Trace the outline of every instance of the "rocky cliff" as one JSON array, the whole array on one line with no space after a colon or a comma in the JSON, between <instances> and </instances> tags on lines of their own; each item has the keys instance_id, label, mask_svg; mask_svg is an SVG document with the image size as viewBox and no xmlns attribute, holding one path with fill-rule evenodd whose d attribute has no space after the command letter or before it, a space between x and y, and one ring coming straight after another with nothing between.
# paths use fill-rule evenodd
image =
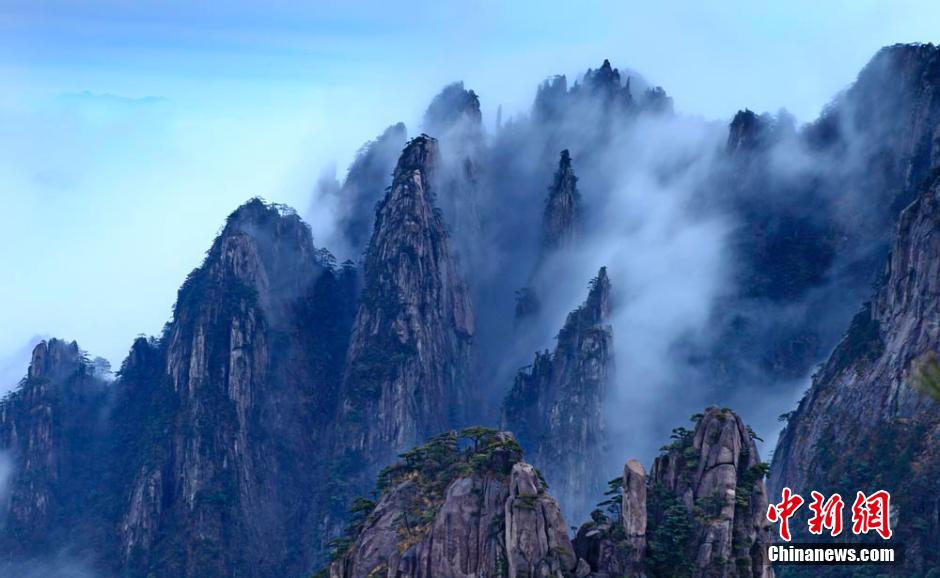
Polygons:
<instances>
[{"instance_id":1,"label":"rocky cliff","mask_svg":"<svg viewBox=\"0 0 940 578\"><path fill-rule=\"evenodd\" d=\"M307 571L323 552L331 504L315 465L326 459L326 429L336 413L337 392L356 299L356 273L348 267L337 267L329 255L314 248L308 227L290 210L252 200L232 214L201 265L181 287L173 316L160 338L136 339L114 383L100 381L75 345L53 340L36 347L30 371L19 390L0 404L0 446L10 451L15 474L10 482L12 515L0 541L5 557L15 560L69 549L103 572L129 576L268 576ZM311 505L307 511L296 512L297 502Z\"/></svg>"},{"instance_id":2,"label":"rocky cliff","mask_svg":"<svg viewBox=\"0 0 940 578\"><path fill-rule=\"evenodd\" d=\"M421 578L518 577L571 577L576 567L576 560L558 504L548 493L539 473L522 459L521 450L509 433L472 427L459 433L453 432L434 437L429 443L402 454L402 460L383 472L379 481L380 495L377 503L360 502L358 518L338 546L337 557L329 572L330 578L362 578L380 575Z\"/></svg>"},{"instance_id":3,"label":"rocky cliff","mask_svg":"<svg viewBox=\"0 0 940 578\"><path fill-rule=\"evenodd\" d=\"M787 423L775 451L770 483L775 494L787 485L795 492L842 492L842 496L885 489L892 494L892 525L899 541L908 546L902 576L925 570L940 563L932 546L940 536L936 479L940 473L940 459L935 442L940 434L940 414L936 400L912 387L917 381L915 359L940 349L940 337L936 329L940 316L940 289L937 272L940 262L940 236L936 227L940 213L940 181L935 178L924 187L918 199L902 212L885 276L874 299L858 312L842 341L814 377L813 384L794 412L785 416Z\"/></svg>"},{"instance_id":4,"label":"rocky cliff","mask_svg":"<svg viewBox=\"0 0 940 578\"><path fill-rule=\"evenodd\" d=\"M20 383L20 388L0 403L0 446L3 450L3 458L12 462L13 468L4 500L5 510L0 546L7 555L33 556L56 544L72 531L91 531L102 518L84 507L82 495L104 470L103 464L88 462L101 454L94 434L101 425L96 418L106 399L106 383L94 375L94 370L76 343L51 338L40 343L34 349L26 378Z\"/></svg>"},{"instance_id":5,"label":"rocky cliff","mask_svg":"<svg viewBox=\"0 0 940 578\"><path fill-rule=\"evenodd\" d=\"M296 530L311 537L319 519L298 520L290 505L298 499L318 503L311 469L325 442L325 418L332 415L344 342L342 324L349 323L351 295L325 287L324 271L331 267L314 248L309 230L294 213L253 200L234 212L209 252L204 265L192 273L180 291L173 318L163 338L166 381L176 410L166 417L162 436L167 449L160 459L141 464L130 486L128 509L121 523L121 546L126 562L133 567L138 559L165 574L220 576L236 571L265 575L312 563L306 558L318 545L288 538ZM315 326L301 324L311 316L324 299L332 317Z\"/></svg>"},{"instance_id":6,"label":"rocky cliff","mask_svg":"<svg viewBox=\"0 0 940 578\"><path fill-rule=\"evenodd\" d=\"M692 431L680 427L674 430L672 443L664 447L648 476L640 464L632 460L626 463L623 477L614 481L614 497L606 502L607 511L596 510L592 515L593 520L580 528L574 542L576 552L591 568L591 576L708 577L749 577L772 578L773 572L766 557L766 547L770 542L769 524L765 518L768 503L763 480L768 466L760 461L751 431L738 416L729 410L712 407L693 417L696 425Z\"/></svg>"},{"instance_id":7,"label":"rocky cliff","mask_svg":"<svg viewBox=\"0 0 940 578\"><path fill-rule=\"evenodd\" d=\"M610 311L610 284L605 267L591 282L588 296L584 304L569 314L565 324L559 332L554 352L536 353L532 366L519 372L504 402L503 426L518 434L520 442L527 451L533 463L543 471L569 517L584 515L604 486L603 472L596 465L606 463L608 445L603 407L607 398L613 371L612 329L608 323Z\"/></svg>"},{"instance_id":8,"label":"rocky cliff","mask_svg":"<svg viewBox=\"0 0 940 578\"><path fill-rule=\"evenodd\" d=\"M767 465L760 462L749 428L731 410L711 408L697 416L694 432L677 427L673 441L657 459L649 476L637 461L627 461L623 477L613 481L606 511L596 510L571 543L564 520L539 471L522 460L521 449L509 433L476 427L437 436L428 443L402 454L402 459L379 476L377 502L361 499L354 506L355 516L344 537L336 542L330 578L361 578L380 575L435 578L521 576L596 578L627 576L656 578L697 577L728 578L773 578L773 572L765 558L765 546L770 543L763 478Z\"/></svg>"},{"instance_id":9,"label":"rocky cliff","mask_svg":"<svg viewBox=\"0 0 940 578\"><path fill-rule=\"evenodd\" d=\"M437 142L423 135L411 141L404 150L395 171L393 183L377 210L376 222L364 266L364 288L353 328L342 381L340 422L345 429L337 444L340 452L352 461L368 459L367 470L374 474L377 469L392 462L396 454L438 432L463 423L475 393L471 375L474 322L471 301L451 254L446 228L440 211L435 208L433 183L438 154Z\"/></svg>"},{"instance_id":10,"label":"rocky cliff","mask_svg":"<svg viewBox=\"0 0 940 578\"><path fill-rule=\"evenodd\" d=\"M832 350L860 304L868 299L887 257L893 231L901 210L909 204L940 155L940 101L937 94L940 76L940 51L931 44L892 45L879 51L847 90L835 97L816 121L801 127L785 110L773 115L741 110L729 124L726 145L715 174L705 188L720 193L715 197L734 217L728 240L733 257L731 271L733 290L716 304L710 329L714 334L706 351L694 351L688 356L706 368L706 381L723 387L765 387L773 391L779 384L804 379Z\"/></svg>"}]
</instances>

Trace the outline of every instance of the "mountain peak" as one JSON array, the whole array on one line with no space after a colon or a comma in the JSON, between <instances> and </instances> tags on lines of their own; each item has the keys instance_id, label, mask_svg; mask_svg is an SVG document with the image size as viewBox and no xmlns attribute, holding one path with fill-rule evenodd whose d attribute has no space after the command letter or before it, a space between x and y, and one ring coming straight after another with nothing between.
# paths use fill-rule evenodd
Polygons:
<instances>
[{"instance_id":1,"label":"mountain peak","mask_svg":"<svg viewBox=\"0 0 940 578\"><path fill-rule=\"evenodd\" d=\"M585 74L583 80L583 86L591 94L600 96L605 105L615 102L622 106L629 108L634 104L629 81L625 85L619 70L611 65L609 60L605 59L601 67L595 70L589 69Z\"/></svg>"},{"instance_id":2,"label":"mountain peak","mask_svg":"<svg viewBox=\"0 0 940 578\"><path fill-rule=\"evenodd\" d=\"M440 93L436 95L426 110L423 121L423 126L426 131L438 136L459 125L467 122L471 126L480 126L482 119L479 97L473 90L466 90L461 80L445 86Z\"/></svg>"},{"instance_id":3,"label":"mountain peak","mask_svg":"<svg viewBox=\"0 0 940 578\"><path fill-rule=\"evenodd\" d=\"M597 88L619 88L622 86L620 73L618 69L612 67L609 60L605 59L600 68L593 70L589 69L585 76L585 83Z\"/></svg>"},{"instance_id":4,"label":"mountain peak","mask_svg":"<svg viewBox=\"0 0 940 578\"><path fill-rule=\"evenodd\" d=\"M395 169L392 185L377 207L373 232L364 263L365 284L352 334L342 388L343 418L350 428L344 440L373 455L373 467L379 468L398 452L434 433L456 426L471 390L468 380L474 324L469 295L452 257L442 213L434 205L433 179L438 159L437 140L422 134L408 142Z\"/></svg>"},{"instance_id":5,"label":"mountain peak","mask_svg":"<svg viewBox=\"0 0 940 578\"><path fill-rule=\"evenodd\" d=\"M570 314L566 326L573 325L580 327L587 327L602 324L608 320L610 312L610 283L606 267L601 267L597 275L591 282L587 299L581 306ZM577 321L573 323L572 316L576 317Z\"/></svg>"},{"instance_id":6,"label":"mountain peak","mask_svg":"<svg viewBox=\"0 0 940 578\"><path fill-rule=\"evenodd\" d=\"M757 148L762 144L766 126L763 118L752 111L747 109L737 111L729 126L729 132L727 142L727 150L730 152L752 150Z\"/></svg>"},{"instance_id":7,"label":"mountain peak","mask_svg":"<svg viewBox=\"0 0 940 578\"><path fill-rule=\"evenodd\" d=\"M299 242L312 244L312 236L308 226L303 222L294 209L286 205L266 202L261 197L254 197L235 209L226 219L226 223L221 235L244 233L255 236L262 231L272 233L279 232L283 234L288 232L297 237Z\"/></svg>"},{"instance_id":8,"label":"mountain peak","mask_svg":"<svg viewBox=\"0 0 940 578\"><path fill-rule=\"evenodd\" d=\"M578 235L580 224L580 195L577 188L577 178L573 170L569 151L565 149L560 154L558 168L554 175L552 184L549 188L549 195L547 200L543 218L543 250L550 250L570 245Z\"/></svg>"},{"instance_id":9,"label":"mountain peak","mask_svg":"<svg viewBox=\"0 0 940 578\"><path fill-rule=\"evenodd\" d=\"M432 173L435 167L435 161L438 155L438 145L436 139L425 134L421 134L408 142L401 154L394 172L394 180L399 181L410 176L413 172L418 171L424 174L425 178ZM393 187L392 191L403 191L402 187Z\"/></svg>"},{"instance_id":10,"label":"mountain peak","mask_svg":"<svg viewBox=\"0 0 940 578\"><path fill-rule=\"evenodd\" d=\"M561 499L569 519L588 513L594 503L594 496L605 486L601 474L592 464L604 463L606 456L606 422L602 408L613 369L612 328L605 324L609 314L609 298L610 284L605 267L590 283L589 294L584 303L569 314L558 336L554 352L536 353L532 364L518 373L503 405L503 422L518 434L523 447L531 453L533 465L541 468ZM552 417L563 415L563 420Z\"/></svg>"},{"instance_id":11,"label":"mountain peak","mask_svg":"<svg viewBox=\"0 0 940 578\"><path fill-rule=\"evenodd\" d=\"M81 362L81 353L76 341L68 342L55 338L42 341L33 348L28 372L28 376L30 380L40 378L53 379L64 376L74 371Z\"/></svg>"},{"instance_id":12,"label":"mountain peak","mask_svg":"<svg viewBox=\"0 0 940 578\"><path fill-rule=\"evenodd\" d=\"M307 289L322 266L333 259L328 253L316 251L309 226L303 222L293 209L285 205L268 203L257 197L246 202L230 214L222 231L214 241L201 267L192 272L178 293L177 308L183 303L193 303L192 298L202 294L196 287L207 287L205 280L210 280L212 285L220 287L229 283L241 284L257 292L262 304L268 312L279 315L286 311L275 311L269 307L276 303L278 309L282 309Z\"/></svg>"}]
</instances>

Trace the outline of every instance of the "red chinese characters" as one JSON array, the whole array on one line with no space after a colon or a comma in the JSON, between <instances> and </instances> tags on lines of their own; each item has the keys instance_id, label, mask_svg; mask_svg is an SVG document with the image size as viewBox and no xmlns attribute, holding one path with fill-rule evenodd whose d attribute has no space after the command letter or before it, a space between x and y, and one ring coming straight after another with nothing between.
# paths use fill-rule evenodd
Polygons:
<instances>
[{"instance_id":1,"label":"red chinese characters","mask_svg":"<svg viewBox=\"0 0 940 578\"><path fill-rule=\"evenodd\" d=\"M842 533L843 529L843 515L844 503L839 493L835 493L826 501L824 495L816 491L812 491L811 495L813 499L809 506L810 510L814 513L808 522L809 530L810 534L821 535L824 528L830 529L830 535L834 537Z\"/></svg>"},{"instance_id":2,"label":"red chinese characters","mask_svg":"<svg viewBox=\"0 0 940 578\"><path fill-rule=\"evenodd\" d=\"M785 487L782 491L782 501L778 504L770 504L768 507L767 516L768 520L775 523L779 521L780 525L779 532L780 537L785 541L791 541L791 534L789 528L789 520L803 504L804 500L801 496L792 493L790 487Z\"/></svg>"},{"instance_id":3,"label":"red chinese characters","mask_svg":"<svg viewBox=\"0 0 940 578\"><path fill-rule=\"evenodd\" d=\"M862 535L873 531L886 540L891 538L893 534L890 525L890 493L884 490L880 490L867 495L859 490L851 509L852 517L852 532L856 535ZM808 505L812 515L808 520L809 534L822 535L824 530L829 530L829 534L834 537L839 536L843 531L843 513L846 505L840 494L834 493L828 499L821 492L811 491L812 502ZM769 504L766 518L773 523L779 523L779 535L782 540L789 542L792 538L789 525L790 519L805 502L801 496L792 492L790 488L784 487L782 493L782 501L776 504Z\"/></svg>"},{"instance_id":4,"label":"red chinese characters","mask_svg":"<svg viewBox=\"0 0 940 578\"><path fill-rule=\"evenodd\" d=\"M852 530L854 534L865 534L874 529L883 539L890 539L892 535L889 518L890 512L890 495L887 491L881 490L867 496L862 492L858 490L856 499L852 507Z\"/></svg>"}]
</instances>

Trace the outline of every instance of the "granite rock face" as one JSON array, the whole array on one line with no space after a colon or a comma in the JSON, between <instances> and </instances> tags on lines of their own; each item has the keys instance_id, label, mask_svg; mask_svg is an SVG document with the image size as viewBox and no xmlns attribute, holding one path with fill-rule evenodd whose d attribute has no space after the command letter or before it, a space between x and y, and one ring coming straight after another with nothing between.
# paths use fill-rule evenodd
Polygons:
<instances>
[{"instance_id":1,"label":"granite rock face","mask_svg":"<svg viewBox=\"0 0 940 578\"><path fill-rule=\"evenodd\" d=\"M805 494L812 490L854 496L856 491L888 490L892 496L892 525L898 539L906 544L905 568L896 570L906 576L940 564L934 545L939 538L937 485L940 463L936 441L940 432L940 414L937 400L917 390L917 360L940 350L940 307L940 236L937 225L940 214L940 180L935 179L924 187L920 196L902 212L884 278L873 300L859 311L839 345L813 378L813 385L788 419L775 451L770 480L771 489L777 496L784 486Z\"/></svg>"},{"instance_id":2,"label":"granite rock face","mask_svg":"<svg viewBox=\"0 0 940 578\"><path fill-rule=\"evenodd\" d=\"M763 480L767 465L761 463L750 431L739 417L729 410L711 407L695 417L696 429L675 428L672 442L656 460L648 477L640 464L632 460L626 464L620 483L621 497L608 502L610 515L598 510L592 514L593 521L580 527L575 540L575 551L590 565L592 577L625 576L672 577L772 578L773 572L766 557L766 547L770 542L769 523L765 518L768 503Z\"/></svg>"},{"instance_id":3,"label":"granite rock face","mask_svg":"<svg viewBox=\"0 0 940 578\"><path fill-rule=\"evenodd\" d=\"M572 168L570 153L567 149L561 152L558 167L549 190L543 220L542 244L543 250L550 251L570 246L577 238L580 232L581 220L580 195L577 188L577 179Z\"/></svg>"},{"instance_id":4,"label":"granite rock face","mask_svg":"<svg viewBox=\"0 0 940 578\"><path fill-rule=\"evenodd\" d=\"M596 465L606 463L607 441L603 404L607 397L613 370L612 328L609 324L610 306L610 282L605 268L601 268L583 305L569 314L565 324L558 333L555 351L537 353L531 367L520 372L504 401L503 412L503 427L518 433L520 442L530 455L532 462L543 471L568 516L573 519L586 514L606 484L601 471Z\"/></svg>"},{"instance_id":5,"label":"granite rock face","mask_svg":"<svg viewBox=\"0 0 940 578\"><path fill-rule=\"evenodd\" d=\"M474 428L465 432L440 435L429 443L403 455L404 460L387 472L381 484L387 484L378 502L354 530L350 543L331 566L331 578L362 578L379 575L420 578L523 577L559 578L574 575L577 563L558 504L549 494L535 469L521 460L521 452L509 433ZM461 451L456 443L469 434L475 440L470 448Z\"/></svg>"},{"instance_id":6,"label":"granite rock face","mask_svg":"<svg viewBox=\"0 0 940 578\"><path fill-rule=\"evenodd\" d=\"M348 267L337 267L329 255L314 248L308 227L290 210L253 200L233 212L202 265L190 275L180 290L172 318L160 338L137 338L114 383L100 378L76 345L54 340L38 345L28 375L18 391L0 404L0 448L8 450L14 474L10 482L11 516L0 541L6 559L20 560L66 549L79 553L104 575L169 577L249 575L261 577L303 572L319 561L328 538L330 486L315 466L327 458L327 426L336 414L337 390L356 301L356 273ZM297 514L295 504L306 503L309 510ZM27 530L39 532L42 538L31 539Z\"/></svg>"},{"instance_id":7,"label":"granite rock face","mask_svg":"<svg viewBox=\"0 0 940 578\"><path fill-rule=\"evenodd\" d=\"M91 366L75 342L51 339L35 345L26 378L18 389L0 404L0 447L4 450L3 457L11 462L12 470L5 499L4 533L0 537L0 545L6 552L36 553L53 544L75 527L69 519L63 524L57 522L70 510L80 505L81 497L75 486L89 482L82 468L88 449L92 447L87 419L94 415L105 399L106 384L96 377Z\"/></svg>"},{"instance_id":8,"label":"granite rock face","mask_svg":"<svg viewBox=\"0 0 940 578\"><path fill-rule=\"evenodd\" d=\"M462 424L474 394L471 372L474 322L470 298L450 252L447 233L440 211L435 208L432 184L438 155L437 142L423 135L411 141L401 155L390 190L378 208L374 230L364 265L365 282L346 360L341 391L340 422L347 427L338 443L347 455L368 456L370 477L400 452L441 431Z\"/></svg>"},{"instance_id":9,"label":"granite rock face","mask_svg":"<svg viewBox=\"0 0 940 578\"><path fill-rule=\"evenodd\" d=\"M769 522L765 519L768 502L763 480L767 465L761 462L751 433L739 416L726 409L708 408L691 433L681 433L666 453L655 460L650 476L651 504L647 537L652 557L670 554L663 530L670 523L671 505L675 499L694 519L685 550L692 565L692 576L772 576L764 547L770 543Z\"/></svg>"},{"instance_id":10,"label":"granite rock face","mask_svg":"<svg viewBox=\"0 0 940 578\"><path fill-rule=\"evenodd\" d=\"M628 565L635 571L639 571L646 548L646 531L648 523L648 514L646 509L647 499L647 473L644 467L638 461L630 459L625 463L622 481L621 518L623 525L625 538L629 548Z\"/></svg>"},{"instance_id":11,"label":"granite rock face","mask_svg":"<svg viewBox=\"0 0 940 578\"><path fill-rule=\"evenodd\" d=\"M254 200L232 213L201 267L192 273L180 291L173 318L161 343L165 379L130 392L130 396L155 388L167 387L161 423L150 442L164 450L135 467L119 536L125 565L143 574L164 556L167 561L150 569L159 575L220 576L235 571L261 576L309 566L321 544L314 541L298 543L289 536L298 531L311 537L326 513L318 507L323 498L315 492L317 475L311 469L327 440L326 420L332 413L340 367L334 360L343 350L351 315L352 289L314 248L309 230L294 213ZM297 520L291 505L299 499L314 505L315 517ZM302 322L313 317L322 322L315 327ZM326 317L318 316L317 306L329 309Z\"/></svg>"}]
</instances>

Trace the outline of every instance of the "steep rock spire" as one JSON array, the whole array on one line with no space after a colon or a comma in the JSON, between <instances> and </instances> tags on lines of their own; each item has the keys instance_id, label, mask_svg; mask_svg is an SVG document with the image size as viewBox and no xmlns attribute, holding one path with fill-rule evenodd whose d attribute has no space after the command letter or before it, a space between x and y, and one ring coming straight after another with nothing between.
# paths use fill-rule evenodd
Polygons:
<instances>
[{"instance_id":1,"label":"steep rock spire","mask_svg":"<svg viewBox=\"0 0 940 578\"><path fill-rule=\"evenodd\" d=\"M545 207L542 226L542 251L546 252L570 246L579 235L581 222L580 194L577 188L577 178L574 172L569 151L566 149L561 151L557 170L554 175L552 185L548 188L549 193Z\"/></svg>"},{"instance_id":2,"label":"steep rock spire","mask_svg":"<svg viewBox=\"0 0 940 578\"><path fill-rule=\"evenodd\" d=\"M607 447L605 419L602 408L607 395L613 364L612 329L608 324L610 309L610 284L605 267L601 268L584 303L569 314L557 337L555 352L537 353L531 367L519 373L504 402L503 413L504 426L515 433L537 467L541 468L558 496L569 518L574 519L589 512L595 496L605 487L602 473L596 464L604 463Z\"/></svg>"},{"instance_id":3,"label":"steep rock spire","mask_svg":"<svg viewBox=\"0 0 940 578\"><path fill-rule=\"evenodd\" d=\"M573 247L581 233L582 220L581 197L577 187L577 178L573 170L569 150L561 150L558 166L549 187L541 224L540 241L538 256L530 276L529 285L516 291L515 322L517 327L539 314L541 307L540 298L545 288L545 280L541 275L545 262L554 252Z\"/></svg>"},{"instance_id":4,"label":"steep rock spire","mask_svg":"<svg viewBox=\"0 0 940 578\"><path fill-rule=\"evenodd\" d=\"M752 433L740 417L728 409L710 407L694 418L697 426L691 432L682 428L675 430L674 441L654 462L650 477L647 507L648 522L646 535L649 567L661 569L660 576L671 575L678 565L690 563L693 577L718 576L724 578L773 578L765 547L771 542L770 525L765 516L768 504L763 478L768 466L761 462ZM674 533L681 516L692 522L679 550L675 550ZM702 513L695 518L696 507Z\"/></svg>"},{"instance_id":5,"label":"steep rock spire","mask_svg":"<svg viewBox=\"0 0 940 578\"><path fill-rule=\"evenodd\" d=\"M468 400L473 394L470 373L474 321L471 301L451 255L442 213L434 207L434 175L438 153L436 140L423 135L411 141L402 153L389 190L377 210L374 230L365 262L365 283L353 330L343 380L341 418L347 426L341 449L369 456L372 469L389 463L395 454L435 433L462 423Z\"/></svg>"},{"instance_id":6,"label":"steep rock spire","mask_svg":"<svg viewBox=\"0 0 940 578\"><path fill-rule=\"evenodd\" d=\"M771 540L766 514L768 503L763 480L767 465L760 461L751 431L732 410L710 407L692 418L697 424L693 431L676 427L672 441L656 459L649 476L638 462L631 460L626 463L623 477L611 483L619 483L620 499L615 495L606 502L607 512L596 510L592 515L593 520L580 527L574 542L575 551L587 562L595 576L633 576L653 578L773 578L766 550Z\"/></svg>"}]
</instances>

